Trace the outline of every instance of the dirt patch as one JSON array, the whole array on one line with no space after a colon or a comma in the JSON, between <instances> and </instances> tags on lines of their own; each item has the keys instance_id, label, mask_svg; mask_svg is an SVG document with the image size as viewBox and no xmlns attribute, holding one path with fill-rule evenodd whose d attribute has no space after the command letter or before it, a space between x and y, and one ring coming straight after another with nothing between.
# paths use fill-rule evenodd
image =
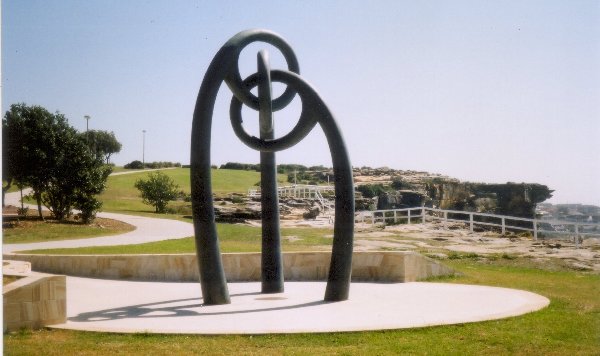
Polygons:
<instances>
[{"instance_id":1,"label":"dirt patch","mask_svg":"<svg viewBox=\"0 0 600 356\"><path fill-rule=\"evenodd\" d=\"M3 229L29 229L42 224L72 225L79 226L87 226L110 230L118 230L122 229L129 230L133 230L132 226L126 223L112 219L102 218L97 218L90 224L86 225L77 219L71 218L64 221L59 221L49 216L45 217L45 220L41 221L38 217L28 216L26 217L20 217L19 219L3 223Z\"/></svg>"}]
</instances>

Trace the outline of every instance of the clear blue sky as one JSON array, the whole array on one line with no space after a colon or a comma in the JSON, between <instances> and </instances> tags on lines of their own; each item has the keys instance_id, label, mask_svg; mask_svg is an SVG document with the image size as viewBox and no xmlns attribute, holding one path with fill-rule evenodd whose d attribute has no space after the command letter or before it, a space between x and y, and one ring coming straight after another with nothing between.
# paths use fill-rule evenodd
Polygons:
<instances>
[{"instance_id":1,"label":"clear blue sky","mask_svg":"<svg viewBox=\"0 0 600 356\"><path fill-rule=\"evenodd\" d=\"M142 130L146 130L146 161L163 160L189 162L191 120L197 92L209 62L222 44L234 34L248 28L267 28L280 34L293 45L300 63L302 76L316 87L335 114L347 142L352 164L442 173L464 180L488 182L538 182L556 190L552 203L590 203L600 205L600 1L285 1L78 1L56 0L31 1L3 0L2 5L2 111L14 103L37 104L64 113L78 130L85 130L84 115L91 115L90 128L113 131L124 147L113 161L120 165L142 157ZM222 86L213 124L213 162L259 162L258 153L242 145L232 132L227 114L230 92ZM325 138L317 129L303 143L277 155L278 162L331 165ZM297 121L298 107L276 113L276 132L285 133ZM257 51L266 46L249 46L242 58L242 74L252 73ZM257 114L244 110L246 126L258 128ZM281 56L271 48L272 67L283 67Z\"/></svg>"}]
</instances>

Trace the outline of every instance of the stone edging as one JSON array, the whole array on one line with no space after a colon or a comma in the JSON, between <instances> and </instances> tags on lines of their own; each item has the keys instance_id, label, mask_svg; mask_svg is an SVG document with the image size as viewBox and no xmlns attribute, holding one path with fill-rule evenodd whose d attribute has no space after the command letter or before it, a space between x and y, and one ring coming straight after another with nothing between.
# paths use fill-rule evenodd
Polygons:
<instances>
[{"instance_id":1,"label":"stone edging","mask_svg":"<svg viewBox=\"0 0 600 356\"><path fill-rule=\"evenodd\" d=\"M175 281L186 282L199 280L198 268L195 254L127 255L35 255L13 254L4 258L31 262L33 270L49 273L84 277L129 280L162 281ZM370 251L353 253L352 281L403 282L422 280L427 278L454 274L454 270L436 261L413 252L395 251ZM290 281L314 281L325 280L328 273L331 252L294 252L283 254L284 278ZM261 253L226 253L222 255L227 280L231 282L250 281L259 281L261 272Z\"/></svg>"},{"instance_id":2,"label":"stone edging","mask_svg":"<svg viewBox=\"0 0 600 356\"><path fill-rule=\"evenodd\" d=\"M15 331L24 327L29 328L38 328L48 325L66 323L66 277L62 275L53 275L22 270L28 266L22 263L11 263L7 266L3 266L3 274L24 277L16 281L3 286L3 331ZM8 267L12 265L19 267L14 273ZM16 262L5 260L3 262Z\"/></svg>"}]
</instances>

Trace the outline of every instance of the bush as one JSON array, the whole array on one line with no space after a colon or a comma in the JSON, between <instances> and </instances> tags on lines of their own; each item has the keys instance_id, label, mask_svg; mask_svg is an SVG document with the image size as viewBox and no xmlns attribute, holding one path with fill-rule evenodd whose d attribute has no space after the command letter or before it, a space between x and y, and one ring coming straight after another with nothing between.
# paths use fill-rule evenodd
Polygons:
<instances>
[{"instance_id":1,"label":"bush","mask_svg":"<svg viewBox=\"0 0 600 356\"><path fill-rule=\"evenodd\" d=\"M260 164L250 164L234 162L227 162L227 163L220 166L220 169L244 170L256 171L260 171Z\"/></svg>"},{"instance_id":2,"label":"bush","mask_svg":"<svg viewBox=\"0 0 600 356\"><path fill-rule=\"evenodd\" d=\"M29 208L27 207L21 207L23 208L18 208L17 211L18 216L25 217L27 216Z\"/></svg>"},{"instance_id":3,"label":"bush","mask_svg":"<svg viewBox=\"0 0 600 356\"><path fill-rule=\"evenodd\" d=\"M91 196L81 196L76 199L76 205L80 211L79 215L81 219L84 224L90 224L94 220L96 216L96 212L99 211L102 206L102 202L98 201L95 197Z\"/></svg>"},{"instance_id":4,"label":"bush","mask_svg":"<svg viewBox=\"0 0 600 356\"><path fill-rule=\"evenodd\" d=\"M139 160L136 160L124 165L125 170L126 169L142 169L144 168L144 164L140 161Z\"/></svg>"},{"instance_id":5,"label":"bush","mask_svg":"<svg viewBox=\"0 0 600 356\"><path fill-rule=\"evenodd\" d=\"M149 162L143 163L138 160L134 160L123 167L129 169L142 169L147 168L152 169L169 168L174 167L178 168L182 167L185 168L189 168L189 165L185 166L178 162L163 161Z\"/></svg>"},{"instance_id":6,"label":"bush","mask_svg":"<svg viewBox=\"0 0 600 356\"><path fill-rule=\"evenodd\" d=\"M414 187L403 179L404 178L398 177L394 177L391 184L391 187L396 190L409 190L414 189Z\"/></svg>"},{"instance_id":7,"label":"bush","mask_svg":"<svg viewBox=\"0 0 600 356\"><path fill-rule=\"evenodd\" d=\"M168 201L177 199L179 191L179 188L170 177L160 172L156 172L148 174L148 180L139 179L135 182L135 186L140 192L144 203L154 206L156 213L165 213L167 208Z\"/></svg>"},{"instance_id":8,"label":"bush","mask_svg":"<svg viewBox=\"0 0 600 356\"><path fill-rule=\"evenodd\" d=\"M356 186L356 190L362 193L363 197L368 198L372 198L379 195L380 193L384 193L386 191L383 185L381 184L367 184L363 185Z\"/></svg>"}]
</instances>

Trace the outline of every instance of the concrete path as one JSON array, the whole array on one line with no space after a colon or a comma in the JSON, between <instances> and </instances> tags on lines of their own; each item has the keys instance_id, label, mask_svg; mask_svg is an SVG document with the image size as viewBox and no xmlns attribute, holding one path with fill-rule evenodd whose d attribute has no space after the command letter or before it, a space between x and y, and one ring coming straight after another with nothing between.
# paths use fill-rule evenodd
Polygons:
<instances>
[{"instance_id":1,"label":"concrete path","mask_svg":"<svg viewBox=\"0 0 600 356\"><path fill-rule=\"evenodd\" d=\"M17 251L40 249L97 246L124 245L181 238L194 235L193 224L174 220L144 217L138 216L110 213L98 213L98 217L114 219L133 225L137 228L130 232L118 235L104 237L88 238L46 242L19 244L3 244L3 253L9 253ZM6 194L6 204L11 205L20 206L20 192Z\"/></svg>"},{"instance_id":2,"label":"concrete path","mask_svg":"<svg viewBox=\"0 0 600 356\"><path fill-rule=\"evenodd\" d=\"M118 281L67 277L67 323L50 327L80 330L118 332L184 333L205 334L251 334L349 331L410 328L491 320L515 316L542 309L550 303L547 298L529 292L502 288L439 283L400 283L390 284L368 283L355 283L351 284L350 299L342 302L328 303L323 302L325 282L285 282L286 293L274 294L260 294L260 283L229 283L232 304L213 306L202 306L200 283L169 283Z\"/></svg>"}]
</instances>

